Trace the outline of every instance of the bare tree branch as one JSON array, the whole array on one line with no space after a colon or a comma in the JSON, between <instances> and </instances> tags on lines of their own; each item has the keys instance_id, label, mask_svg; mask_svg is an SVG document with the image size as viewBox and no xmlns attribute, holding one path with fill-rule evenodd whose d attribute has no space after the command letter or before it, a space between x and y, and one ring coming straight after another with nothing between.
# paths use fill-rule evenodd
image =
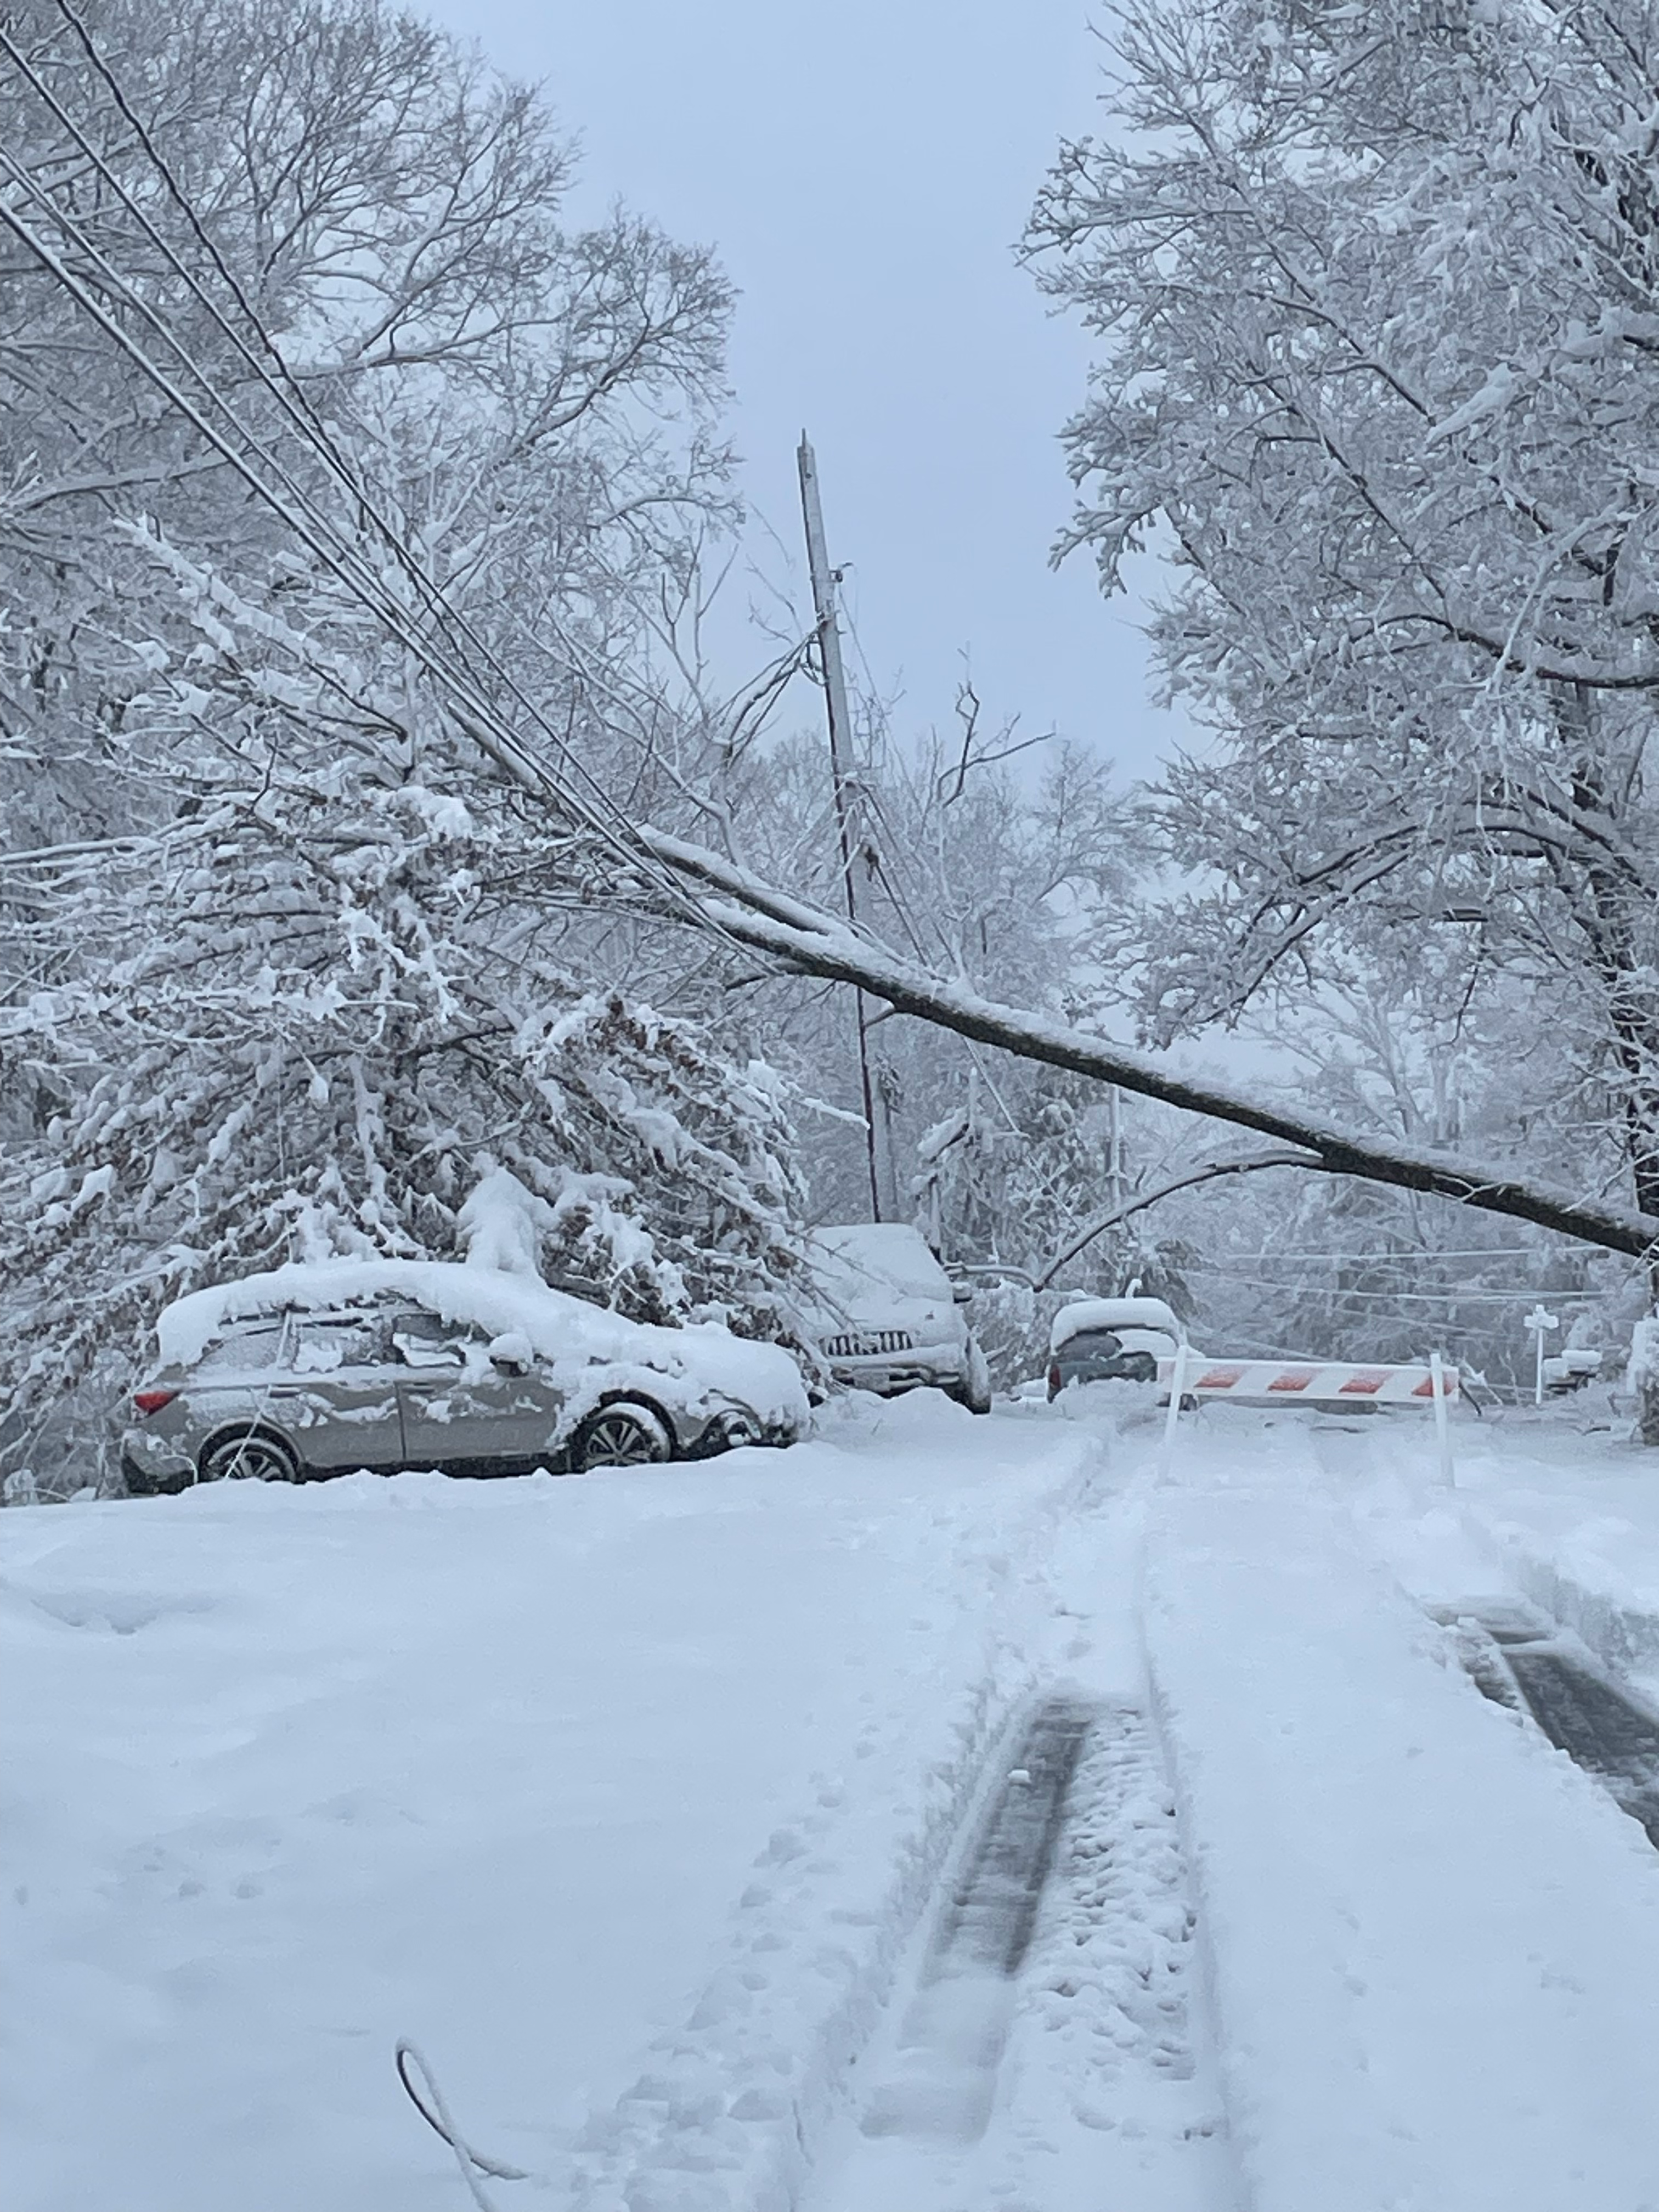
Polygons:
<instances>
[{"instance_id":1,"label":"bare tree branch","mask_svg":"<svg viewBox=\"0 0 1659 2212\"><path fill-rule=\"evenodd\" d=\"M1030 1288L1039 1292L1049 1286L1056 1275L1101 1234L1168 1197L1205 1182L1265 1169L1297 1168L1310 1171L1330 1171L1325 1161L1310 1152L1291 1152L1212 1162L1136 1196L1069 1238L1031 1279Z\"/></svg>"}]
</instances>

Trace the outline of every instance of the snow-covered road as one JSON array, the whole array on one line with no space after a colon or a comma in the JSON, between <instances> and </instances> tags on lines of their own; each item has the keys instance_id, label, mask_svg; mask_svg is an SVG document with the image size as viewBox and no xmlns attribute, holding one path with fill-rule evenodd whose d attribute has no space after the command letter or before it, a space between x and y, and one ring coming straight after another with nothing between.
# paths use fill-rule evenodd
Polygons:
<instances>
[{"instance_id":1,"label":"snow-covered road","mask_svg":"<svg viewBox=\"0 0 1659 2212\"><path fill-rule=\"evenodd\" d=\"M416 1477L9 1511L3 1517L6 2038L0 2116L12 2212L439 2212L469 2202L453 2162L404 2101L390 2063L398 2035L418 2042L471 2139L530 2178L483 2184L494 2203L597 2212L1659 2212L1659 1854L1595 1781L1468 1679L1442 1613L1563 1593L1613 1522L1626 1578L1603 1611L1640 1640L1642 1543L1659 1560L1659 1513L1638 1511L1638 1464L1603 1449L1511 1465L1489 1441L1465 1450L1465 1489L1438 1493L1421 1427L1204 1413L1160 1487L1153 1427L1098 1428L1024 1407L978 1420L932 1395L841 1413L814 1443L689 1467L489 1485Z\"/></svg>"}]
</instances>

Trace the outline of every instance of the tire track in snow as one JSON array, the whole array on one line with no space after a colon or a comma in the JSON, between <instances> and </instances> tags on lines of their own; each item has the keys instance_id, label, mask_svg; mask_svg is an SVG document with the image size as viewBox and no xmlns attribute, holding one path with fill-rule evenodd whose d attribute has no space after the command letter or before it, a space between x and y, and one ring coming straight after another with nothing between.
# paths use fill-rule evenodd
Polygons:
<instances>
[{"instance_id":1,"label":"tire track in snow","mask_svg":"<svg viewBox=\"0 0 1659 2212\"><path fill-rule=\"evenodd\" d=\"M1030 1943L1038 1907L1054 1858L1071 1781L1093 1718L1089 1707L1073 1698L1051 1698L1036 1705L1012 1751L1013 1762L997 1787L936 1928L930 1978L980 1968L1010 1977L1018 1971Z\"/></svg>"},{"instance_id":2,"label":"tire track in snow","mask_svg":"<svg viewBox=\"0 0 1659 2212\"><path fill-rule=\"evenodd\" d=\"M1197 1966L1197 1925L1173 1800L1152 1726L1137 1705L1066 1692L1037 1704L969 1835L915 1966L909 2000L895 2006L860 2069L855 2109L807 2203L822 2212L1094 2212L1120 2204L1136 2212L1212 2212L1237 2202Z\"/></svg>"},{"instance_id":3,"label":"tire track in snow","mask_svg":"<svg viewBox=\"0 0 1659 2212\"><path fill-rule=\"evenodd\" d=\"M984 2130L1013 2013L1014 1979L1025 1959L1058 1843L1070 1784L1094 1715L1076 1698L1060 1697L1040 1701L1003 1753L986 1802L940 1903L900 2034L892 2069L869 2095L860 2126L865 2136L917 2136L962 2142L975 2142Z\"/></svg>"},{"instance_id":4,"label":"tire track in snow","mask_svg":"<svg viewBox=\"0 0 1659 2212\"><path fill-rule=\"evenodd\" d=\"M817 1777L817 1802L777 1831L756 1860L719 1966L684 2025L653 2045L641 2075L612 2106L593 2112L549 2179L572 2212L781 2212L799 2203L818 2149L843 2106L849 2073L877 2029L903 1960L963 1832L972 1829L992 1776L1000 1781L1011 1765L1009 1735L1031 1693L1039 1648L1060 1613L1044 1561L1057 1534L1074 1528L1103 1498L1108 1462L1092 1438L1081 1437L1072 1472L1036 1501L1024 1526L991 1537L975 1524L961 1528L953 1586L974 1587L988 1571L1000 1595L986 1620L983 1664L927 1729L934 1756L893 1771L898 1746L915 1747L915 1716L893 1712L855 1750L873 1754L855 1790L840 1774ZM903 1794L898 1805L872 1797L870 1772L879 1765Z\"/></svg>"}]
</instances>

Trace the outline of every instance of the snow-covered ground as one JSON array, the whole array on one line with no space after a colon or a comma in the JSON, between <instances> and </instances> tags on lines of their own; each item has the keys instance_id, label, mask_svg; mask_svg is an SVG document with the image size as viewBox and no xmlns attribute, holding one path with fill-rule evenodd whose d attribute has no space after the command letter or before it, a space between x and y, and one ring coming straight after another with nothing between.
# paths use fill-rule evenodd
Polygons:
<instances>
[{"instance_id":1,"label":"snow-covered ground","mask_svg":"<svg viewBox=\"0 0 1659 2212\"><path fill-rule=\"evenodd\" d=\"M0 2110L11 2212L447 2212L469 2186L396 2084L395 2039L418 2043L467 2136L526 2179L472 2179L478 2202L596 2212L1659 2212L1659 1854L1596 1783L1468 1680L1444 1615L1524 1601L1551 1613L1609 1664L1659 1690L1659 1474L1636 1448L1560 1425L1458 1425L1459 1488L1438 1489L1426 1423L1205 1412L1184 1425L1169 1481L1158 1480L1158 1428L1020 1405L978 1420L930 1393L887 1407L843 1406L810 1443L696 1465L493 1484L408 1477L13 1510L3 1516L6 2020Z\"/></svg>"}]
</instances>

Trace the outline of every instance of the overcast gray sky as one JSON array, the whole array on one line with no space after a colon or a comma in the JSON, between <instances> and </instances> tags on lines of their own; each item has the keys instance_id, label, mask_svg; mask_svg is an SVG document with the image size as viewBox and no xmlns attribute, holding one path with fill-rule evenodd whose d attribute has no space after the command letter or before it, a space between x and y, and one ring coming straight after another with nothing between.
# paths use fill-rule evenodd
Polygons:
<instances>
[{"instance_id":1,"label":"overcast gray sky","mask_svg":"<svg viewBox=\"0 0 1659 2212\"><path fill-rule=\"evenodd\" d=\"M714 245L741 293L731 356L745 495L799 559L793 447L804 425L817 451L832 559L845 563L856 640L880 688L902 684L899 727L947 722L964 646L989 714L1019 711L1029 732L1053 724L1114 754L1126 773L1147 774L1176 735L1171 717L1148 704L1136 605L1102 600L1086 555L1050 571L1047 553L1068 511L1069 489L1054 434L1084 391L1083 334L1053 318L1011 252L1060 137L1091 128L1101 53L1076 0L426 0L431 12L514 74L537 78L586 146L585 195L603 201L620 196L681 237Z\"/></svg>"}]
</instances>

